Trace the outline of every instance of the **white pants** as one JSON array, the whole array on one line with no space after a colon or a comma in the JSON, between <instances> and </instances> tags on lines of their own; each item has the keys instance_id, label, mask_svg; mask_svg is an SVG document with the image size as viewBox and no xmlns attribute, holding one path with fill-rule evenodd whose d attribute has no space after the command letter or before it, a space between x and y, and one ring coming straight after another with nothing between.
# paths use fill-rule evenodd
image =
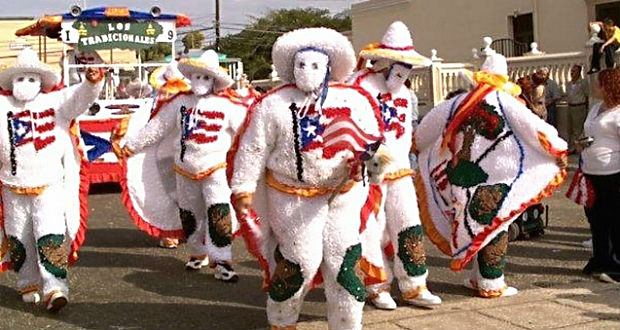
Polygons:
<instances>
[{"instance_id":1,"label":"white pants","mask_svg":"<svg viewBox=\"0 0 620 330\"><path fill-rule=\"evenodd\" d=\"M60 183L55 183L46 187L42 193L36 196L31 196L16 194L5 186L2 187L3 209L5 220L5 230L10 245L11 260L18 279L17 286L22 293L38 290L42 291L44 298L56 290L68 295L67 274L67 263L70 244L69 239L66 235L66 225L63 204L65 194Z\"/></svg>"},{"instance_id":2,"label":"white pants","mask_svg":"<svg viewBox=\"0 0 620 330\"><path fill-rule=\"evenodd\" d=\"M268 187L267 198L270 216L267 220L277 243L274 260L269 255L271 279L267 309L269 323L274 326L284 327L296 324L304 298L314 277L320 268L323 277L328 307L328 329L361 329L362 313L365 297L363 284L356 272L361 255L361 247L359 236L360 211L365 199L368 188L359 183L349 192L336 196L329 206L327 196L320 196L309 198L283 193Z\"/></svg>"},{"instance_id":3,"label":"white pants","mask_svg":"<svg viewBox=\"0 0 620 330\"><path fill-rule=\"evenodd\" d=\"M213 262L230 262L232 258L231 242L232 234L237 229L237 221L230 203L231 192L227 182L224 170L218 170L208 177L199 181L190 179L177 173L177 194L181 218L187 239L188 248L191 256L201 256L208 255Z\"/></svg>"},{"instance_id":4,"label":"white pants","mask_svg":"<svg viewBox=\"0 0 620 330\"><path fill-rule=\"evenodd\" d=\"M385 290L389 290L390 284L394 276L397 278L401 293L413 292L426 283L427 272L422 237L424 236L417 206L415 189L411 177L408 176L394 180L386 181L381 184L381 189L383 194L382 205L377 219L371 217L368 222L366 231L362 234L363 250L363 255L373 265L384 269L388 276L388 282L366 286L369 294L375 294ZM383 248L389 243L391 243L395 253L392 267L390 267Z\"/></svg>"}]
</instances>

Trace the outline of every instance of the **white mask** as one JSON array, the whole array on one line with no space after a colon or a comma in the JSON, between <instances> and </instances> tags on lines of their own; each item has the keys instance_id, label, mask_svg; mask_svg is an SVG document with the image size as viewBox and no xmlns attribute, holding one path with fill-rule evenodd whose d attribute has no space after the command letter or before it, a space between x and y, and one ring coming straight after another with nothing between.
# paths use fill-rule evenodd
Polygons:
<instances>
[{"instance_id":1,"label":"white mask","mask_svg":"<svg viewBox=\"0 0 620 330\"><path fill-rule=\"evenodd\" d=\"M401 88L404 83L407 79L412 69L405 65L398 63L394 63L390 68L387 75L386 80L386 86L389 92L396 92L400 88Z\"/></svg>"},{"instance_id":2,"label":"white mask","mask_svg":"<svg viewBox=\"0 0 620 330\"><path fill-rule=\"evenodd\" d=\"M13 96L20 101L24 102L33 100L40 92L42 83L41 78L39 74L31 73L22 73L14 76L12 81L13 87Z\"/></svg>"},{"instance_id":3,"label":"white mask","mask_svg":"<svg viewBox=\"0 0 620 330\"><path fill-rule=\"evenodd\" d=\"M201 96L209 94L213 91L214 83L214 78L208 75L200 73L192 73L190 77L191 86L192 92L196 95Z\"/></svg>"},{"instance_id":4,"label":"white mask","mask_svg":"<svg viewBox=\"0 0 620 330\"><path fill-rule=\"evenodd\" d=\"M326 55L320 52L312 50L306 50L308 51L303 51L296 54L294 60L294 72L293 70L296 85L299 89L307 93L314 92L320 88L326 77L329 65L329 57Z\"/></svg>"}]
</instances>

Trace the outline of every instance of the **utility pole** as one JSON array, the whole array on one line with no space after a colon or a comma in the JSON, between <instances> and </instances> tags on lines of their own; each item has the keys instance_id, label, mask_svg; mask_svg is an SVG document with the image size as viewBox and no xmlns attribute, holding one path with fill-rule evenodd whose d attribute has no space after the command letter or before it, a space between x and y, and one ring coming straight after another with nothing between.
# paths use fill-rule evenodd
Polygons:
<instances>
[{"instance_id":1,"label":"utility pole","mask_svg":"<svg viewBox=\"0 0 620 330\"><path fill-rule=\"evenodd\" d=\"M215 0L215 28L215 38L216 36L215 45L216 51L219 52L220 48L220 2L219 0Z\"/></svg>"}]
</instances>

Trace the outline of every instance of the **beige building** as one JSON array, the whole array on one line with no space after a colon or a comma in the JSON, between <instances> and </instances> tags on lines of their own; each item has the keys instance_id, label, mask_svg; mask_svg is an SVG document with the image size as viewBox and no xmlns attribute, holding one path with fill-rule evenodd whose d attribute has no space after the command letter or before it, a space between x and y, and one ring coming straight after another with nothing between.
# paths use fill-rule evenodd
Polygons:
<instances>
[{"instance_id":1,"label":"beige building","mask_svg":"<svg viewBox=\"0 0 620 330\"><path fill-rule=\"evenodd\" d=\"M366 43L378 41L392 21L401 20L410 27L416 49L429 57L432 49L437 49L438 55L447 62L465 62L471 60L473 48L480 48L482 37L489 36L495 40L508 39L504 44L508 52L512 51L517 56L523 53L513 48L524 47L533 41L537 41L540 50L549 53L571 52L584 50L584 43L588 36L587 29L589 21L608 17L620 22L620 1L616 0L371 0L352 5L353 44L358 52ZM496 47L501 47L500 41L496 41Z\"/></svg>"}]
</instances>

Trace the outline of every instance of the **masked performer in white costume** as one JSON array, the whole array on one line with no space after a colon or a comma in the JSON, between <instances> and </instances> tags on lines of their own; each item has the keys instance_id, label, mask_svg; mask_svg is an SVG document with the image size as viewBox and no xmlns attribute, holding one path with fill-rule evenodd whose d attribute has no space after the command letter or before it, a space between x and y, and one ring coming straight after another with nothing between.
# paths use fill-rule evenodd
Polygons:
<instances>
[{"instance_id":1,"label":"masked performer in white costume","mask_svg":"<svg viewBox=\"0 0 620 330\"><path fill-rule=\"evenodd\" d=\"M0 255L2 259L2 269L12 268L17 274L17 286L25 303L39 303L42 293L47 310L58 311L68 303L67 264L77 258L76 252L83 241L87 209L85 196L80 198L80 191L87 193L87 185L80 187L80 160L77 135L70 132L74 119L88 108L101 91L103 74L99 69L87 69L86 81L71 87L54 91L61 80L59 75L51 68L39 62L38 55L32 49L25 49L20 53L14 66L0 71L0 86L4 92L0 98L2 120L0 124L0 179L2 183L3 226L2 226Z\"/></svg>"},{"instance_id":2,"label":"masked performer in white costume","mask_svg":"<svg viewBox=\"0 0 620 330\"><path fill-rule=\"evenodd\" d=\"M184 59L179 62L178 67L182 74L190 80L191 93L178 95L167 102L154 114L145 127L135 135L128 137L121 151L123 156L130 156L158 143L170 134L174 134L174 170L176 174L176 196L178 200L179 215L190 253L190 259L186 266L187 270L198 269L209 263L209 257L215 268L215 276L218 280L235 282L238 278L232 267L231 239L236 227L236 219L230 205L230 190L225 176L226 156L236 131L243 121L247 108L243 103L232 98L223 91L232 84L232 80L220 66L217 54L211 50L206 52L198 59ZM178 217L165 220L172 228L177 222ZM154 218L150 218L150 226L158 226ZM161 212L171 211L169 207Z\"/></svg>"},{"instance_id":3,"label":"masked performer in white costume","mask_svg":"<svg viewBox=\"0 0 620 330\"><path fill-rule=\"evenodd\" d=\"M520 93L518 86L508 82L506 58L496 53L486 59L480 72L473 74L477 86L473 91L454 97L431 110L423 119L416 132L415 141L419 154L420 175L415 178L422 221L429 238L446 254L452 257L451 270L460 271L472 260L472 273L465 281L466 286L477 291L479 296L490 298L516 295L518 290L506 284L503 269L505 264L508 241L507 229L520 213L550 194L562 183L566 174L566 142L559 137L555 129L539 118L514 97Z\"/></svg>"},{"instance_id":4,"label":"masked performer in white costume","mask_svg":"<svg viewBox=\"0 0 620 330\"><path fill-rule=\"evenodd\" d=\"M277 39L272 52L272 59L279 76L286 84L266 94L252 107L231 151L231 188L233 192L233 204L241 218L251 212L252 206L258 213L265 229L259 245L268 287L267 316L272 329L295 329L303 300L319 270L322 274L328 306L328 323L330 329L360 329L365 292L359 273L361 254L359 235L360 211L368 192L368 184L349 179L356 163L366 159L363 155L381 140L381 123L378 105L371 95L361 89L339 83L351 73L355 63L353 48L345 37L331 29L311 28L290 32Z\"/></svg>"},{"instance_id":5,"label":"masked performer in white costume","mask_svg":"<svg viewBox=\"0 0 620 330\"><path fill-rule=\"evenodd\" d=\"M362 87L379 101L385 129L385 145L394 159L388 169L380 188L372 190L375 194L374 199L382 201L376 221L371 218L362 236L363 255L378 271L371 272L366 280L369 301L380 309L396 309L396 304L390 294L391 279L396 276L403 299L406 303L421 306L439 305L442 300L430 292L426 287L427 270L423 240L424 234L419 215L417 203L411 201L411 197L415 196L415 192L409 158L412 141L412 103L411 94L404 84L414 66L429 66L432 62L415 51L410 33L406 25L398 20L390 25L381 42L368 45L360 54L360 66L368 60L374 61L371 69L361 69L349 80L354 84ZM384 249L391 244L389 251L396 251L393 261L393 272L385 262Z\"/></svg>"}]
</instances>

